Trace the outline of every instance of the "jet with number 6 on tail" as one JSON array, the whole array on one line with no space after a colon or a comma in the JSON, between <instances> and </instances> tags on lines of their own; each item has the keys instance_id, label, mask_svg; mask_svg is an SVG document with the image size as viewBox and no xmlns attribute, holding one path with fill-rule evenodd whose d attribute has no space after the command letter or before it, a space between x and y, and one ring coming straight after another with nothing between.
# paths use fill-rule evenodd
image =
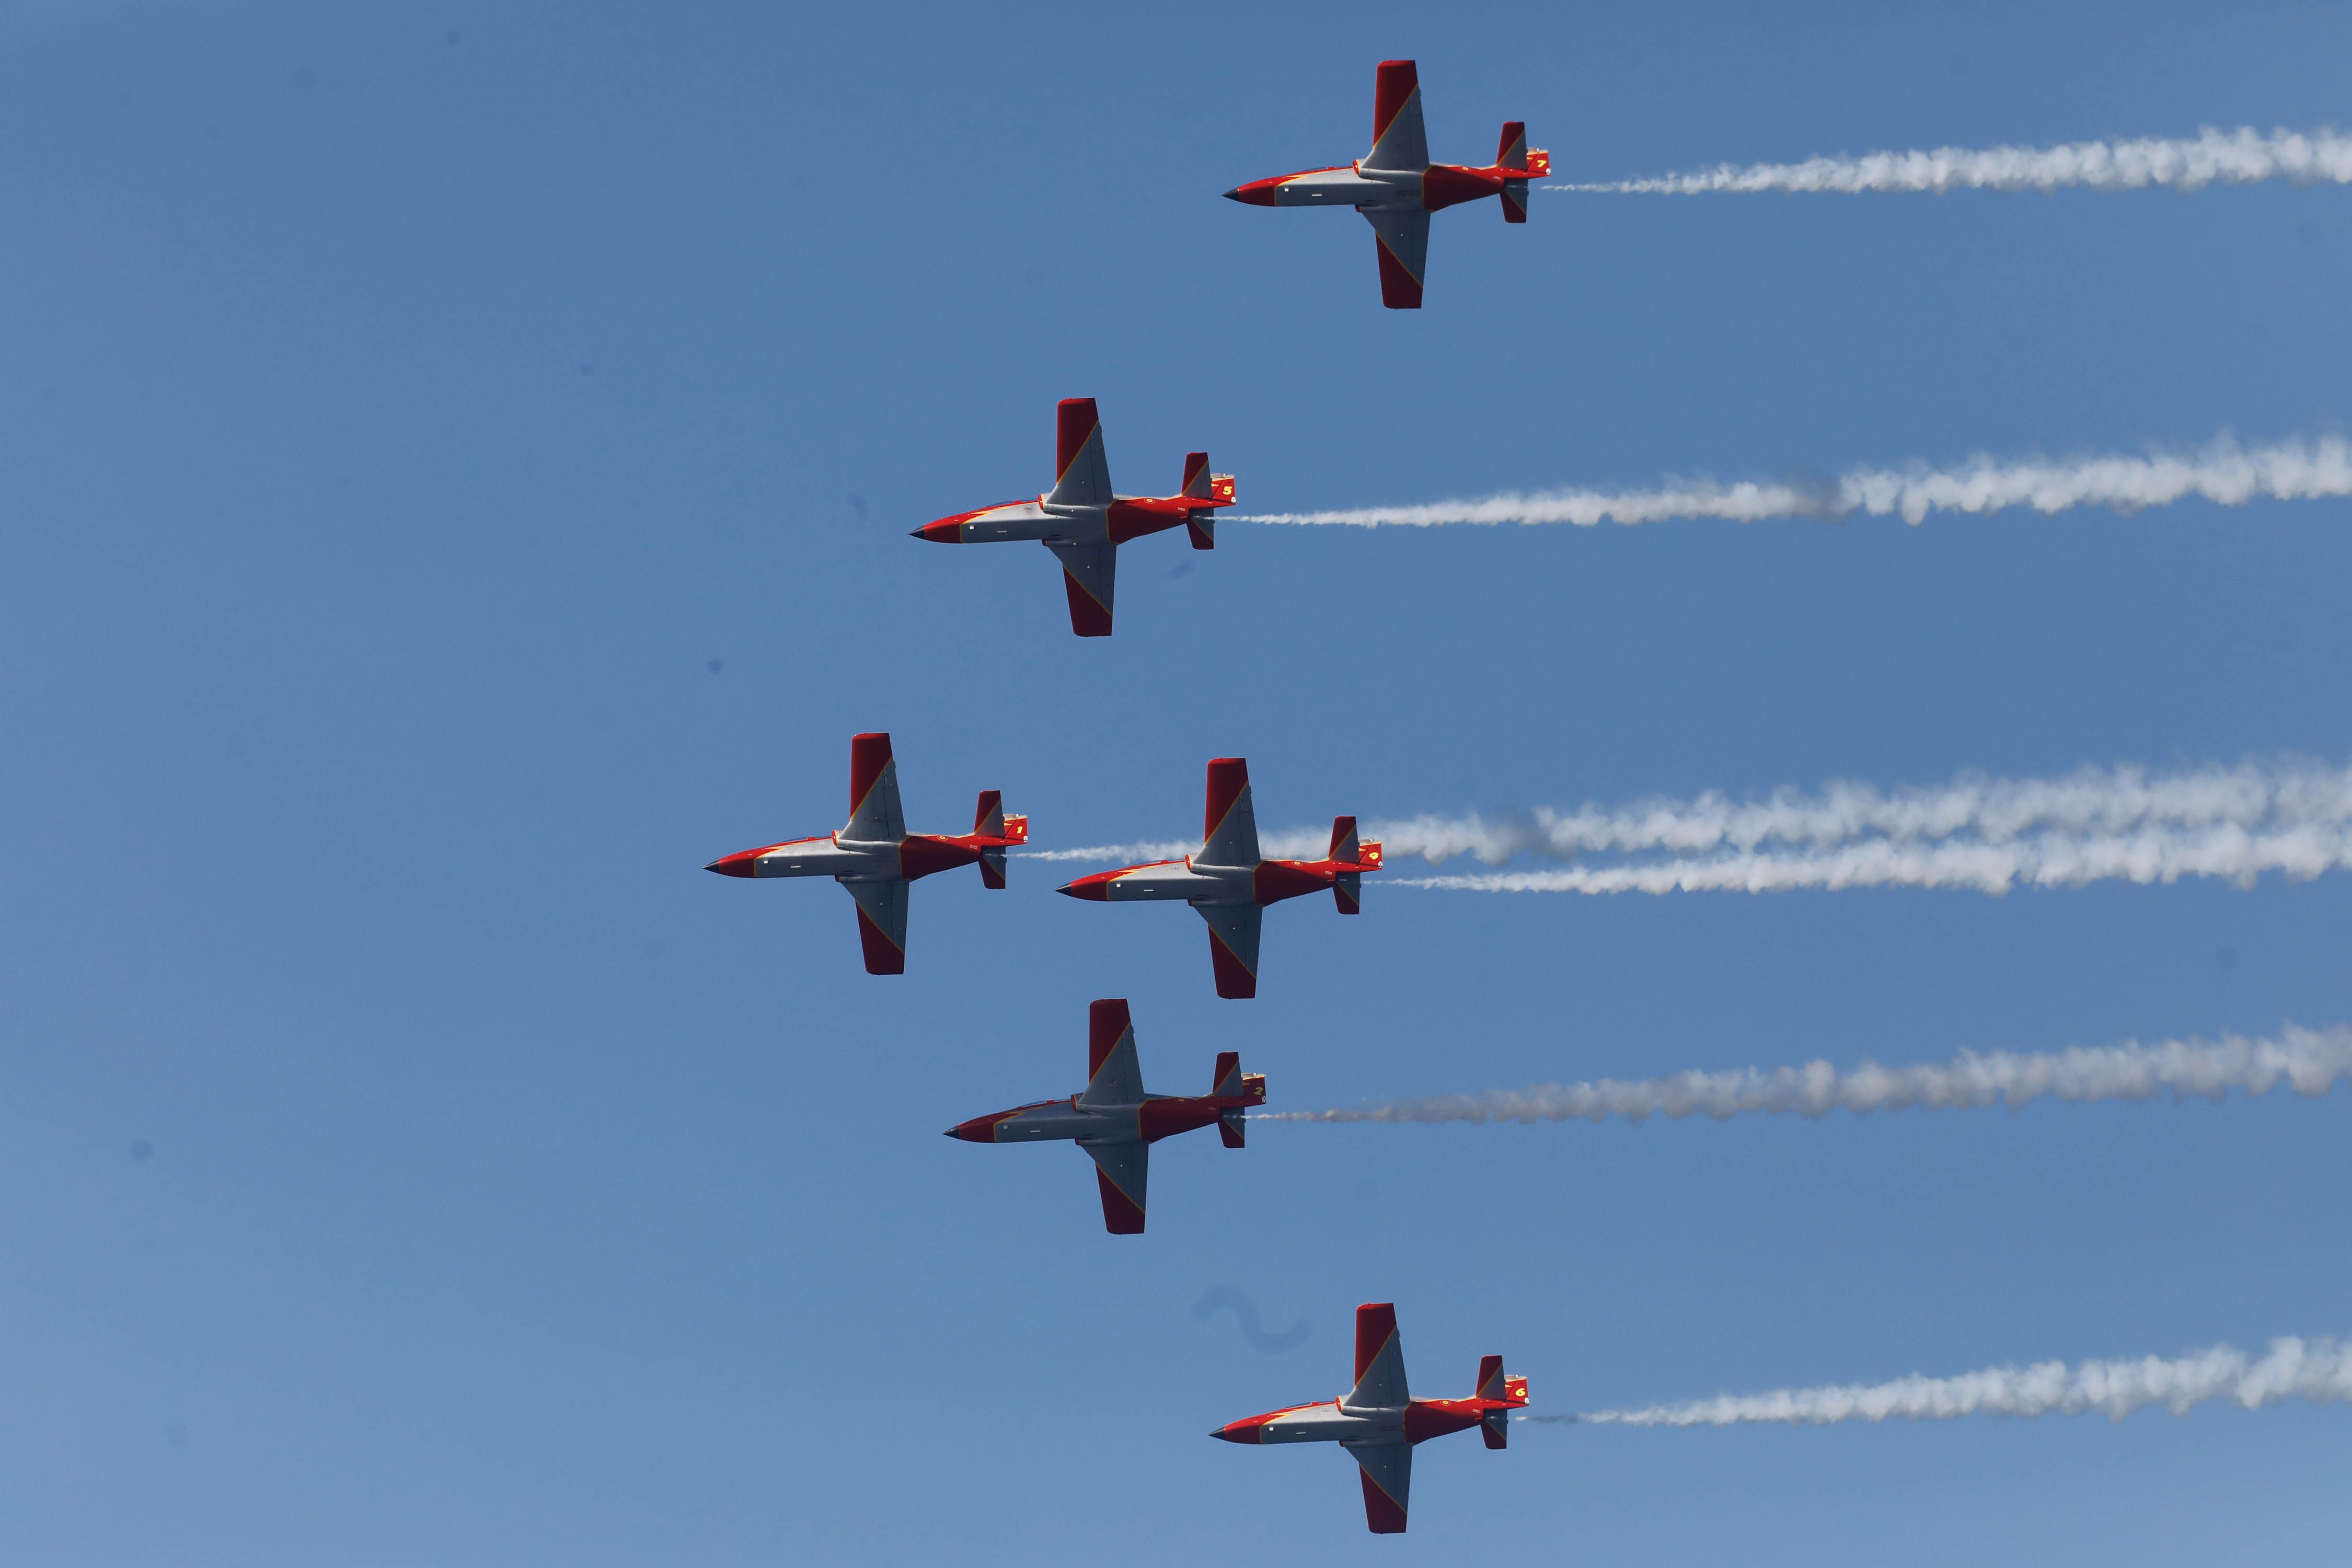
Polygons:
<instances>
[{"instance_id":1,"label":"jet with number 6 on tail","mask_svg":"<svg viewBox=\"0 0 2352 1568\"><path fill-rule=\"evenodd\" d=\"M1523 122L1504 123L1496 163L1483 167L1433 163L1429 160L1414 61L1381 61L1376 74L1375 141L1366 156L1347 165L1254 181L1224 193L1228 200L1266 206L1354 206L1375 230L1383 304L1390 309L1421 308L1431 214L1446 206L1498 195L1506 222L1526 223L1528 181L1550 174L1549 153L1528 148Z\"/></svg>"},{"instance_id":2,"label":"jet with number 6 on tail","mask_svg":"<svg viewBox=\"0 0 2352 1568\"><path fill-rule=\"evenodd\" d=\"M856 899L866 972L877 974L904 973L908 895L912 880L943 870L978 864L985 888L1004 889L1005 850L1027 842L1027 817L1004 814L998 790L979 794L973 831L965 836L909 835L905 828L889 734L858 733L852 742L852 812L844 828L827 836L771 845L726 856L704 868L715 873L743 879L832 876Z\"/></svg>"},{"instance_id":3,"label":"jet with number 6 on tail","mask_svg":"<svg viewBox=\"0 0 2352 1568\"><path fill-rule=\"evenodd\" d=\"M1146 535L1184 525L1195 551L1214 548L1214 510L1234 504L1234 477L1209 473L1206 453L1187 454L1180 493L1171 497L1120 497L1112 491L1098 414L1093 398L1073 398L1057 404L1056 485L1034 500L1015 501L946 517L912 531L910 536L939 542L966 543L1021 541L1041 542L1062 563L1072 631L1080 637L1111 636L1118 546Z\"/></svg>"},{"instance_id":4,"label":"jet with number 6 on tail","mask_svg":"<svg viewBox=\"0 0 2352 1568\"><path fill-rule=\"evenodd\" d=\"M1294 1406L1229 1423L1209 1436L1245 1446L1325 1441L1339 1442L1359 1463L1368 1528L1376 1534L1406 1531L1412 1447L1428 1439L1478 1426L1488 1449L1507 1448L1509 1413L1528 1404L1526 1377L1505 1375L1500 1355L1482 1357L1475 1395L1460 1400L1412 1398L1409 1393L1393 1308L1388 1303L1367 1303L1357 1309L1355 1384L1340 1399Z\"/></svg>"},{"instance_id":5,"label":"jet with number 6 on tail","mask_svg":"<svg viewBox=\"0 0 2352 1568\"><path fill-rule=\"evenodd\" d=\"M1244 1147L1246 1110L1265 1103L1264 1075L1241 1073L1237 1052L1223 1052L1216 1057L1210 1096L1198 1098L1152 1094L1142 1084L1129 1004L1122 998L1092 1002L1089 1016L1089 1079L1085 1089L1068 1099L1038 1102L960 1123L945 1135L982 1144L1072 1140L1095 1160L1106 1230L1118 1235L1144 1233L1150 1143L1215 1123L1226 1148Z\"/></svg>"},{"instance_id":6,"label":"jet with number 6 on tail","mask_svg":"<svg viewBox=\"0 0 2352 1568\"><path fill-rule=\"evenodd\" d=\"M1381 847L1378 842L1359 843L1354 816L1335 817L1328 856L1321 861L1265 859L1261 857L1245 759L1223 758L1209 762L1202 848L1181 860L1151 863L1080 877L1056 890L1076 899L1104 902L1187 900L1208 923L1216 992L1221 998L1255 998L1264 907L1278 901L1329 889L1340 914L1360 913L1360 875L1381 868Z\"/></svg>"}]
</instances>

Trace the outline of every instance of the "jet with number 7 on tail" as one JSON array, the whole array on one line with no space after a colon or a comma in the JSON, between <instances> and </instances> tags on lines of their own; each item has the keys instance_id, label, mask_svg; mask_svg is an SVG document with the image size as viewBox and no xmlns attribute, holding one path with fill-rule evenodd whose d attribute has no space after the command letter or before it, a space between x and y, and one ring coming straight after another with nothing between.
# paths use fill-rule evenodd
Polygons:
<instances>
[{"instance_id":1,"label":"jet with number 7 on tail","mask_svg":"<svg viewBox=\"0 0 2352 1568\"><path fill-rule=\"evenodd\" d=\"M1371 150L1355 163L1251 182L1224 193L1228 200L1266 206L1354 206L1375 230L1383 304L1390 309L1421 308L1431 214L1445 207L1493 195L1499 196L1506 222L1526 223L1528 180L1550 174L1549 153L1528 148L1523 122L1505 122L1496 163L1485 168L1430 163L1414 61L1392 60L1380 63L1376 78L1375 139Z\"/></svg>"},{"instance_id":2,"label":"jet with number 7 on tail","mask_svg":"<svg viewBox=\"0 0 2352 1568\"><path fill-rule=\"evenodd\" d=\"M1416 1399L1410 1396L1392 1305L1370 1302L1357 1309L1354 1386L1340 1399L1294 1406L1228 1423L1209 1435L1236 1444L1263 1445L1322 1441L1339 1442L1359 1463L1368 1528L1376 1534L1406 1532L1412 1447L1432 1438L1478 1426L1489 1449L1507 1448L1509 1413L1528 1404L1526 1377L1505 1375L1499 1354L1482 1357L1475 1393L1468 1399Z\"/></svg>"},{"instance_id":3,"label":"jet with number 7 on tail","mask_svg":"<svg viewBox=\"0 0 2352 1568\"><path fill-rule=\"evenodd\" d=\"M826 836L771 845L722 857L704 868L716 873L742 879L833 876L856 900L866 971L877 975L904 973L908 895L912 881L936 872L978 864L985 888L1004 889L1005 850L1026 843L1027 817L1004 814L998 790L979 794L973 831L968 836L912 835L905 829L890 737L878 731L852 738L852 812L844 828Z\"/></svg>"},{"instance_id":4,"label":"jet with number 7 on tail","mask_svg":"<svg viewBox=\"0 0 2352 1568\"><path fill-rule=\"evenodd\" d=\"M1042 542L1062 563L1072 632L1082 637L1112 636L1117 551L1120 543L1184 525L1195 551L1214 548L1214 510L1234 504L1234 477L1209 473L1206 453L1187 454L1180 493L1171 497L1122 497L1112 492L1099 417L1093 398L1072 398L1057 405L1056 485L1035 500L1014 501L947 517L911 531L911 536L938 542L966 543L1024 541Z\"/></svg>"},{"instance_id":5,"label":"jet with number 7 on tail","mask_svg":"<svg viewBox=\"0 0 2352 1568\"><path fill-rule=\"evenodd\" d=\"M1080 877L1056 890L1076 899L1106 902L1178 900L1189 901L1208 923L1216 993L1221 998L1255 998L1264 908L1276 902L1328 889L1341 915L1360 913L1360 875L1381 867L1381 847L1378 842L1359 843L1354 816L1335 817L1327 858L1319 861L1265 859L1261 857L1245 759L1223 758L1209 762L1202 848L1183 859L1146 864Z\"/></svg>"},{"instance_id":6,"label":"jet with number 7 on tail","mask_svg":"<svg viewBox=\"0 0 2352 1568\"><path fill-rule=\"evenodd\" d=\"M1143 1088L1129 1005L1123 998L1092 1002L1089 1016L1089 1079L1084 1090L1066 1100L1039 1102L969 1121L947 1131L947 1136L985 1144L1072 1140L1096 1161L1105 1227L1112 1235L1144 1233L1150 1143L1215 1123L1226 1148L1244 1147L1246 1110L1265 1103L1265 1077L1240 1072L1238 1052L1222 1052L1215 1058L1211 1095L1198 1098L1152 1094Z\"/></svg>"}]
</instances>

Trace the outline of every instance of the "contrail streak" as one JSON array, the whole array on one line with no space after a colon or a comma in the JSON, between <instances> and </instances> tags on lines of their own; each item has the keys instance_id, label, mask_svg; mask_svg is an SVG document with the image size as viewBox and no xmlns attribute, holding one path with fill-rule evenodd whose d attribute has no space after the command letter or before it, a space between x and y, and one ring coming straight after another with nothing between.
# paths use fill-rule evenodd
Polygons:
<instances>
[{"instance_id":1,"label":"contrail streak","mask_svg":"<svg viewBox=\"0 0 2352 1568\"><path fill-rule=\"evenodd\" d=\"M2116 1421L2149 1405L2164 1405L2176 1417L2208 1401L2225 1400L2252 1411L2299 1398L2319 1405L2352 1400L2352 1347L2333 1339L2275 1338L2259 1362L2234 1347L2217 1346L2169 1360L2158 1358L1997 1367L1947 1379L1913 1375L1885 1384L1818 1386L1562 1416L1519 1416L1520 1421L1685 1427L1771 1423L1802 1426L1859 1421L1949 1419L1979 1415L2028 1417L2101 1412Z\"/></svg>"},{"instance_id":2,"label":"contrail streak","mask_svg":"<svg viewBox=\"0 0 2352 1568\"><path fill-rule=\"evenodd\" d=\"M2131 835L2076 837L2053 835L2008 843L1951 842L1923 846L1880 839L1821 850L1748 852L1620 865L1385 879L1384 886L1488 892L1666 893L1687 891L1766 892L1871 888L1968 889L1999 896L2016 887L2075 888L2104 880L2171 884L2186 878L2217 878L2250 888L2267 871L2302 880L2352 866L2352 830L2342 825L2302 825L2259 833L2231 824L2200 830L2156 829Z\"/></svg>"},{"instance_id":3,"label":"contrail streak","mask_svg":"<svg viewBox=\"0 0 2352 1568\"><path fill-rule=\"evenodd\" d=\"M1647 797L1623 805L1366 821L1363 837L1381 841L1391 862L1417 855L1434 867L1461 855L1497 867L1521 855L1557 860L1650 855L1651 860L1492 878L1420 879L1407 883L1496 890L1664 891L1694 887L1959 885L2000 891L2021 880L2094 879L2088 873L2162 879L2168 874L2252 876L2265 868L2316 875L2352 829L2352 768L2294 757L2166 771L2123 764L2035 780L1963 774L1943 784L1891 788L1838 780L1811 793L1785 787L1743 801L1712 790L1691 798ZM1196 846L1173 839L1029 851L1034 860L1129 861L1180 858ZM1314 858L1328 842L1326 829L1300 827L1265 834L1261 851L1275 858Z\"/></svg>"},{"instance_id":4,"label":"contrail streak","mask_svg":"<svg viewBox=\"0 0 2352 1568\"><path fill-rule=\"evenodd\" d=\"M1699 1113L1721 1121L1746 1114L1824 1116L1840 1109L1858 1115L1907 1109L2019 1108L2044 1097L2074 1103L2201 1098L2221 1103L2233 1089L2259 1098L2284 1082L2303 1097L2326 1097L2339 1080L2352 1081L2352 1026L2314 1031L2289 1024L2273 1038L2222 1037L2071 1048L2057 1053L1966 1052L1948 1062L1885 1067L1872 1060L1843 1072L1823 1059L1769 1069L1692 1070L1657 1079L1570 1083L1405 1100L1324 1110L1255 1113L1251 1121L1412 1123L1603 1121L1616 1115L1638 1124L1655 1114L1677 1121Z\"/></svg>"},{"instance_id":5,"label":"contrail streak","mask_svg":"<svg viewBox=\"0 0 2352 1568\"><path fill-rule=\"evenodd\" d=\"M1675 519L1715 519L1746 523L1778 519L1843 520L1856 515L1899 516L1915 526L1937 511L1979 515L2027 506L2046 515L2093 505L2127 513L2194 497L2233 507L2259 499L2303 500L2352 496L2352 445L2336 435L2244 447L2226 433L2199 451L2184 453L2152 447L2147 456L2095 455L2066 458L2004 459L1979 454L1957 466L1853 469L1835 479L1718 482L1708 479L1672 479L1654 489L1564 489L1396 506L1247 515L1233 521L1269 524L1384 526L1648 524Z\"/></svg>"},{"instance_id":6,"label":"contrail streak","mask_svg":"<svg viewBox=\"0 0 2352 1568\"><path fill-rule=\"evenodd\" d=\"M1817 157L1794 164L1719 165L1710 170L1619 182L1545 185L1549 191L1624 194L1943 192L1967 188L2050 191L2071 186L2116 191L2158 185L2190 193L2214 184L2246 184L2285 179L2304 184L2352 182L2352 140L2330 129L2303 134L2280 129L2264 137L2248 126L2228 133L2208 127L2195 140L2147 139L2078 142L2043 148L2003 147L1872 153L1859 157Z\"/></svg>"}]
</instances>

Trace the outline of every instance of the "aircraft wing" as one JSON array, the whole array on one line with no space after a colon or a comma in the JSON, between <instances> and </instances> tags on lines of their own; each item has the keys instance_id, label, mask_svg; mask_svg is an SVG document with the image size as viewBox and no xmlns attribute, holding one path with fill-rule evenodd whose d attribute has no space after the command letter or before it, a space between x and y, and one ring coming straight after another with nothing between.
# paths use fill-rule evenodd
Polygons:
<instances>
[{"instance_id":1,"label":"aircraft wing","mask_svg":"<svg viewBox=\"0 0 2352 1568\"><path fill-rule=\"evenodd\" d=\"M859 927L866 972L875 974L903 974L910 883L896 879L887 881L845 881L842 883L856 901Z\"/></svg>"},{"instance_id":2,"label":"aircraft wing","mask_svg":"<svg viewBox=\"0 0 2352 1568\"><path fill-rule=\"evenodd\" d=\"M1420 309L1423 301L1423 288L1431 214L1422 209L1359 208L1375 230L1383 305L1391 309Z\"/></svg>"},{"instance_id":3,"label":"aircraft wing","mask_svg":"<svg viewBox=\"0 0 2352 1568\"><path fill-rule=\"evenodd\" d=\"M852 813L840 836L852 841L894 843L906 836L890 738L887 733L865 733L853 737Z\"/></svg>"},{"instance_id":4,"label":"aircraft wing","mask_svg":"<svg viewBox=\"0 0 2352 1568\"><path fill-rule=\"evenodd\" d=\"M1106 637L1112 634L1117 546L1108 542L1072 543L1047 542L1046 547L1057 556L1064 569L1072 630L1079 637Z\"/></svg>"},{"instance_id":5,"label":"aircraft wing","mask_svg":"<svg viewBox=\"0 0 2352 1568\"><path fill-rule=\"evenodd\" d=\"M1148 1145L1139 1141L1129 1142L1081 1142L1082 1146L1097 1163L1098 1184L1107 1232L1117 1235L1141 1234L1145 1231L1145 1211L1148 1179Z\"/></svg>"},{"instance_id":6,"label":"aircraft wing","mask_svg":"<svg viewBox=\"0 0 2352 1568\"><path fill-rule=\"evenodd\" d=\"M1140 1104L1145 1099L1129 1005L1124 999L1105 999L1092 1003L1089 1017L1089 1079L1085 1090L1076 1098L1080 1104L1129 1106Z\"/></svg>"},{"instance_id":7,"label":"aircraft wing","mask_svg":"<svg viewBox=\"0 0 2352 1568\"><path fill-rule=\"evenodd\" d=\"M1360 162L1366 169L1420 172L1429 162L1415 62L1407 60L1381 61L1376 73L1375 141L1370 151Z\"/></svg>"},{"instance_id":8,"label":"aircraft wing","mask_svg":"<svg viewBox=\"0 0 2352 1568\"><path fill-rule=\"evenodd\" d=\"M1108 506L1114 499L1108 469L1107 458L1097 406L1093 398L1065 399L1057 405L1057 442L1056 483L1048 499L1058 504L1080 506Z\"/></svg>"},{"instance_id":9,"label":"aircraft wing","mask_svg":"<svg viewBox=\"0 0 2352 1568\"><path fill-rule=\"evenodd\" d=\"M1381 1443L1346 1443L1342 1445L1359 1462L1368 1527L1372 1533L1402 1533L1406 1531L1412 1449L1400 1436Z\"/></svg>"},{"instance_id":10,"label":"aircraft wing","mask_svg":"<svg viewBox=\"0 0 2352 1568\"><path fill-rule=\"evenodd\" d=\"M1216 992L1221 998L1246 999L1255 997L1263 909L1255 904L1241 905L1212 904L1193 906L1209 925Z\"/></svg>"}]
</instances>

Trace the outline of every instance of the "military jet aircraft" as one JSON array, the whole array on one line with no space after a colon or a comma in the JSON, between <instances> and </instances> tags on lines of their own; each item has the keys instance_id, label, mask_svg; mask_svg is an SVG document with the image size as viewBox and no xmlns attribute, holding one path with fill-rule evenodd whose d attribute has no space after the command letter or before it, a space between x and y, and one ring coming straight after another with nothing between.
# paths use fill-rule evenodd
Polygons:
<instances>
[{"instance_id":1,"label":"military jet aircraft","mask_svg":"<svg viewBox=\"0 0 2352 1568\"><path fill-rule=\"evenodd\" d=\"M940 871L977 863L985 888L1004 889L1005 848L1027 842L1027 817L1003 814L998 790L980 792L972 833L963 836L909 835L905 828L889 734L862 732L852 741L852 812L844 828L826 836L771 845L722 857L704 868L723 875L745 879L832 876L856 899L866 971L875 974L903 974L909 887L913 880Z\"/></svg>"},{"instance_id":2,"label":"military jet aircraft","mask_svg":"<svg viewBox=\"0 0 2352 1568\"><path fill-rule=\"evenodd\" d=\"M1180 900L1190 902L1209 925L1216 993L1223 998L1248 999L1255 995L1264 906L1329 888L1339 914L1359 914L1360 874L1381 868L1381 847L1378 842L1359 843L1354 816L1335 817L1328 856L1322 861L1271 860L1261 858L1244 758L1222 758L1208 763L1204 837L1202 850L1181 860L1158 862L1080 877L1056 890L1076 899L1108 902Z\"/></svg>"},{"instance_id":3,"label":"military jet aircraft","mask_svg":"<svg viewBox=\"0 0 2352 1568\"><path fill-rule=\"evenodd\" d=\"M1380 63L1376 79L1375 140L1370 152L1352 164L1254 181L1224 193L1231 201L1267 206L1354 206L1375 230L1383 304L1390 309L1421 308L1431 212L1497 195L1507 223L1525 223L1528 181L1550 174L1549 152L1528 149L1523 122L1504 123L1496 163L1482 168L1429 162L1414 61L1392 60Z\"/></svg>"},{"instance_id":4,"label":"military jet aircraft","mask_svg":"<svg viewBox=\"0 0 2352 1568\"><path fill-rule=\"evenodd\" d=\"M946 517L910 531L912 537L950 543L1040 541L1063 564L1072 630L1079 637L1111 636L1118 545L1149 534L1185 525L1194 550L1213 550L1214 510L1234 504L1234 477L1209 473L1206 453L1188 453L1179 494L1171 497L1119 497L1112 492L1097 406L1092 398L1073 398L1057 404L1057 485L1034 500L1015 501Z\"/></svg>"},{"instance_id":5,"label":"military jet aircraft","mask_svg":"<svg viewBox=\"0 0 2352 1568\"><path fill-rule=\"evenodd\" d=\"M1359 1462L1368 1527L1374 1534L1406 1531L1412 1447L1431 1438L1477 1426L1490 1450L1507 1448L1509 1412L1528 1404L1527 1379L1505 1374L1499 1354L1482 1357L1475 1394L1466 1400L1415 1399L1409 1393L1392 1304L1362 1304L1357 1310L1354 1386L1338 1400L1293 1406L1229 1423L1209 1435L1238 1445L1332 1441L1343 1446Z\"/></svg>"},{"instance_id":6,"label":"military jet aircraft","mask_svg":"<svg viewBox=\"0 0 2352 1568\"><path fill-rule=\"evenodd\" d=\"M1072 1140L1096 1161L1106 1230L1116 1235L1144 1233L1149 1145L1161 1139L1215 1123L1226 1148L1244 1147L1246 1109L1265 1103L1265 1077L1240 1072L1237 1052L1223 1052L1216 1057L1211 1094L1204 1099L1155 1094L1143 1089L1129 1005L1123 998L1092 1002L1089 1016L1089 1079L1085 1089L1068 1099L1039 1102L968 1121L946 1131L948 1136L984 1144Z\"/></svg>"}]
</instances>

